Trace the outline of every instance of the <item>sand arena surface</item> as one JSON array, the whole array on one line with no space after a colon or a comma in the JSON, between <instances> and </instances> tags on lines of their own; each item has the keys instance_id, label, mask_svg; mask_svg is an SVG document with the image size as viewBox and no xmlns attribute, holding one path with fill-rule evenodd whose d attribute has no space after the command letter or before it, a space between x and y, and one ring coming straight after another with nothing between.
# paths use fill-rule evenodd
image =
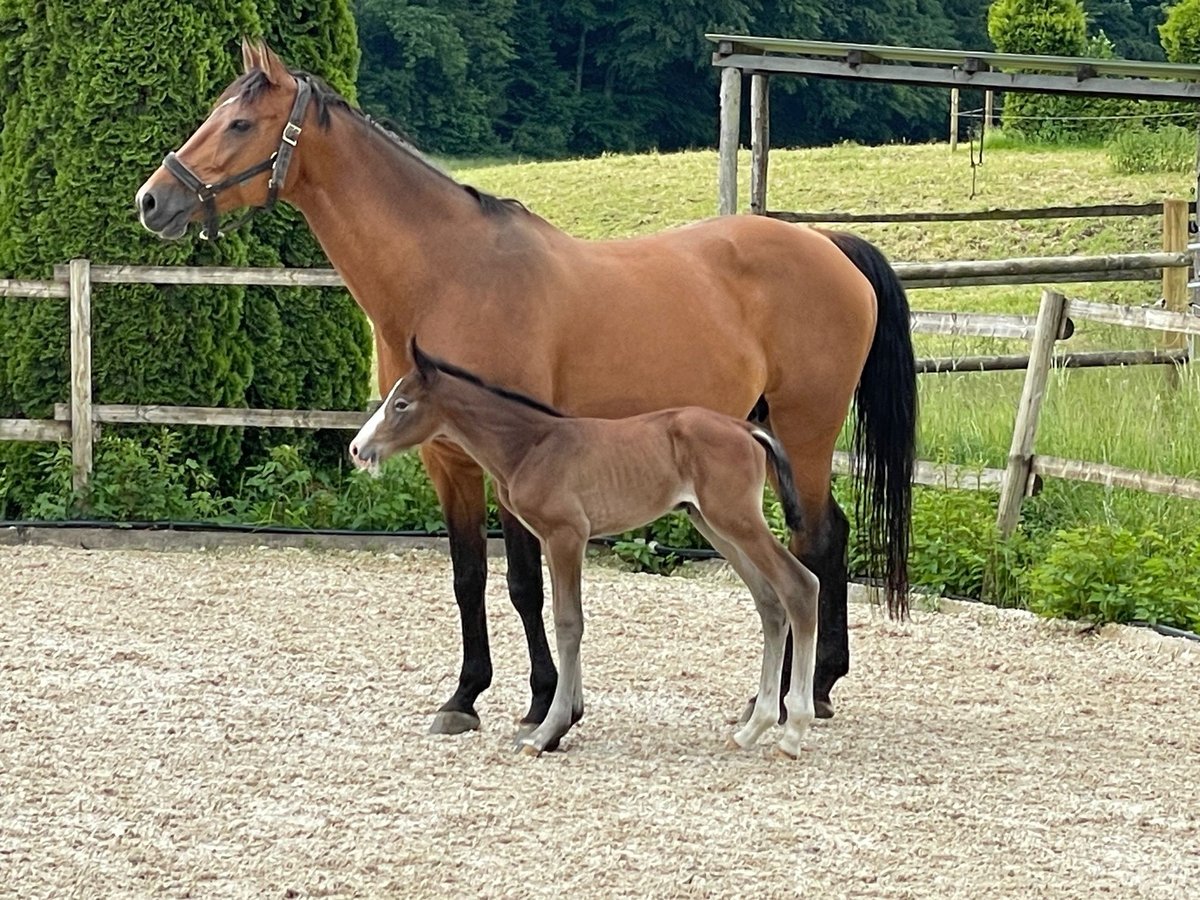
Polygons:
<instances>
[{"instance_id":1,"label":"sand arena surface","mask_svg":"<svg viewBox=\"0 0 1200 900\"><path fill-rule=\"evenodd\" d=\"M484 730L452 739L425 736L431 714L453 689L461 652L448 559L435 551L388 555L300 551L143 552L17 547L0 549L0 892L23 897L228 897L683 896L948 897L993 896L1180 898L1200 893L1200 646L1125 628L1082 635L1077 627L983 607L917 610L909 624L890 624L864 602L851 603L853 670L835 692L839 717L815 726L797 763L725 749L729 718L752 691L758 664L758 625L749 597L727 571L666 579L587 567L583 656L587 714L559 753L534 760L512 753L510 738L527 701L525 644L494 559L488 599L496 679L479 704Z\"/></svg>"}]
</instances>

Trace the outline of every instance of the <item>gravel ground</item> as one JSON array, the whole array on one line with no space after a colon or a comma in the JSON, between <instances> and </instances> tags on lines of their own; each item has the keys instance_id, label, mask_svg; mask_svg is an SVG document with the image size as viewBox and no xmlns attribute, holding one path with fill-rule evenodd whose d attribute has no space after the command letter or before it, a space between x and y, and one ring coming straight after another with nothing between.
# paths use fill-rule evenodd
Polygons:
<instances>
[{"instance_id":1,"label":"gravel ground","mask_svg":"<svg viewBox=\"0 0 1200 900\"><path fill-rule=\"evenodd\" d=\"M587 715L558 753L534 760L512 753L513 724L527 700L525 644L493 563L488 603L497 681L479 702L483 731L454 738L425 736L430 715L451 691L460 659L448 559L432 551L398 555L297 551L161 553L0 547L0 895L132 897L780 896L800 892L821 897L1179 897L1200 895L1200 707L1200 645L1117 627L1093 633L1019 613L947 603L895 625L859 599L851 604L853 671L835 693L839 716L816 725L799 762L725 749L728 721L751 691L757 671L758 627L750 600L725 570L665 579L590 565L585 573Z\"/></svg>"}]
</instances>

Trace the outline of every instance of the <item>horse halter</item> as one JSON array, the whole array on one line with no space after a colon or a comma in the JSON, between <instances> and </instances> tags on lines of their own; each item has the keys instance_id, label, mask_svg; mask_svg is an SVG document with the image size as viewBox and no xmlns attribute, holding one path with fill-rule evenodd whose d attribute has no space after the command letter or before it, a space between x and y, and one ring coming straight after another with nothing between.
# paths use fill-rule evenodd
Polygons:
<instances>
[{"instance_id":1,"label":"horse halter","mask_svg":"<svg viewBox=\"0 0 1200 900\"><path fill-rule=\"evenodd\" d=\"M212 240L247 223L258 212L271 210L277 202L279 189L285 182L292 157L302 130L301 126L312 94L312 86L307 77L296 75L298 89L288 120L283 130L278 148L270 157L234 175L214 184L205 182L172 151L163 160L163 167L186 188L194 192L204 207L204 223L199 235L201 239ZM267 170L271 170L266 201L261 206L253 207L224 231L220 230L215 199L222 191L242 183Z\"/></svg>"}]
</instances>

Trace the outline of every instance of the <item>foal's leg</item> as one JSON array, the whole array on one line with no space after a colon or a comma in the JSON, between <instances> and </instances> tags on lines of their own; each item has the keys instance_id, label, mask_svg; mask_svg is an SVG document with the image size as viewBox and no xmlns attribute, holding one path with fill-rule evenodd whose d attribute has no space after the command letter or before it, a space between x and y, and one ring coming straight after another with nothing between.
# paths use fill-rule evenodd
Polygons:
<instances>
[{"instance_id":1,"label":"foal's leg","mask_svg":"<svg viewBox=\"0 0 1200 900\"><path fill-rule=\"evenodd\" d=\"M787 711L787 718L778 750L795 759L800 753L802 740L808 727L816 716L814 697L814 675L818 651L820 582L816 576L780 547L785 579L775 586L785 609L790 627L791 645L794 653L784 701Z\"/></svg>"},{"instance_id":2,"label":"foal's leg","mask_svg":"<svg viewBox=\"0 0 1200 900\"><path fill-rule=\"evenodd\" d=\"M531 665L530 684L532 697L528 712L521 720L522 726L531 726L542 722L552 701L557 681L557 674L548 644L542 616L544 597L540 541L510 512L501 505L500 515L503 528L508 566L507 581L511 600L521 619L524 628Z\"/></svg>"},{"instance_id":3,"label":"foal's leg","mask_svg":"<svg viewBox=\"0 0 1200 900\"><path fill-rule=\"evenodd\" d=\"M759 569L742 553L738 546L712 527L697 508L690 507L688 514L696 528L736 571L750 590L762 623L763 635L763 653L758 693L753 706L743 720L742 725L730 739L733 744L744 749L751 747L778 720L774 711L780 708L781 670L787 622L783 606L775 590Z\"/></svg>"},{"instance_id":4,"label":"foal's leg","mask_svg":"<svg viewBox=\"0 0 1200 900\"><path fill-rule=\"evenodd\" d=\"M490 686L493 672L491 662L484 601L486 574L485 500L482 470L466 456L434 445L424 445L419 453L436 490L446 519L449 536L455 595L461 618L463 658L457 689L435 715L429 731L435 734L455 734L480 728L480 719L473 705L479 694Z\"/></svg>"},{"instance_id":5,"label":"foal's leg","mask_svg":"<svg viewBox=\"0 0 1200 900\"><path fill-rule=\"evenodd\" d=\"M573 712L577 705L582 710L582 686L580 656L580 646L584 626L582 610L581 589L582 564L586 545L586 532L572 533L565 530L549 535L544 543L551 573L552 599L559 667L559 676L553 700L543 722L528 736L520 740L520 749L532 756L547 750L555 748L574 722Z\"/></svg>"}]
</instances>

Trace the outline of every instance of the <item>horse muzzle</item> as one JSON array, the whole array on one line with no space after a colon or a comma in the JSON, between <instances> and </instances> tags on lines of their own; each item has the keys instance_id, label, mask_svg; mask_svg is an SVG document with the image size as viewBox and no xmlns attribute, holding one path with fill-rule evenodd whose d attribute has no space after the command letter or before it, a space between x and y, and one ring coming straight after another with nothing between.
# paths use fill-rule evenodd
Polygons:
<instances>
[{"instance_id":1,"label":"horse muzzle","mask_svg":"<svg viewBox=\"0 0 1200 900\"><path fill-rule=\"evenodd\" d=\"M161 238L172 240L180 239L186 232L188 225L200 204L198 198L178 185L168 183L152 184L152 178L137 193L135 202L141 225Z\"/></svg>"}]
</instances>

